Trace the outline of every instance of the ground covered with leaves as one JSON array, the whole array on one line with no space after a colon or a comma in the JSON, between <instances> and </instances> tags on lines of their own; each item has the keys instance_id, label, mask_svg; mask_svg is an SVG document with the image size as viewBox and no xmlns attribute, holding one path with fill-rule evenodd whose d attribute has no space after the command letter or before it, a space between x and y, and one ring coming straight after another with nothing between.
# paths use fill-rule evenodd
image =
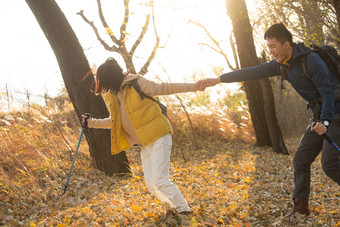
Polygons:
<instances>
[{"instance_id":1,"label":"ground covered with leaves","mask_svg":"<svg viewBox=\"0 0 340 227\"><path fill-rule=\"evenodd\" d=\"M168 207L150 195L146 189L138 151L129 151L128 156L133 174L129 176L106 176L101 172L91 168L81 169L75 164L67 191L63 195L63 186L66 179L59 178L46 182L43 188L27 188L19 193L12 195L1 194L0 207L1 207L0 220L1 226L156 226L317 226L340 226L340 196L339 187L322 173L319 157L312 167L312 182L310 206L312 214L308 217L298 216L292 220L288 221L281 219L292 207L291 194L293 187L292 155L282 155L273 153L270 148L255 148L250 144L202 141L201 148L197 150L193 149L191 145L174 145L170 173L171 179L176 183L194 212L190 215L177 215L170 212ZM291 140L286 143L292 151L296 149L299 140Z\"/></svg>"}]
</instances>

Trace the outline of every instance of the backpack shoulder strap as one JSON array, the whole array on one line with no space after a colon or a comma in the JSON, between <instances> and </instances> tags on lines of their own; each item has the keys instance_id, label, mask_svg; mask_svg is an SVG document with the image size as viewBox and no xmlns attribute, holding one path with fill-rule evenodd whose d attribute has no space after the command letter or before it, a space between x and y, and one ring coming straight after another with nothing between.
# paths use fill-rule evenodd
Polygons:
<instances>
[{"instance_id":1,"label":"backpack shoulder strap","mask_svg":"<svg viewBox=\"0 0 340 227\"><path fill-rule=\"evenodd\" d=\"M157 100L141 91L141 90L137 81L139 79L135 79L131 81L130 86L132 86L139 94L142 100L145 98L147 98L153 101L158 104L158 105L160 108L162 112L162 114L164 114L168 119L167 111L167 107L161 103L157 98Z\"/></svg>"},{"instance_id":2,"label":"backpack shoulder strap","mask_svg":"<svg viewBox=\"0 0 340 227\"><path fill-rule=\"evenodd\" d=\"M140 96L142 100L144 99L145 95L140 89L139 85L137 81L137 79L135 79L130 82L132 83L130 83L133 88L137 91Z\"/></svg>"},{"instance_id":3,"label":"backpack shoulder strap","mask_svg":"<svg viewBox=\"0 0 340 227\"><path fill-rule=\"evenodd\" d=\"M300 58L302 70L302 73L298 76L301 77L305 77L310 80L312 80L312 77L310 73L308 72L306 64L307 58L307 56L308 54L304 55L303 54Z\"/></svg>"},{"instance_id":4,"label":"backpack shoulder strap","mask_svg":"<svg viewBox=\"0 0 340 227\"><path fill-rule=\"evenodd\" d=\"M141 91L140 87L137 81L139 79L135 79L131 81L131 85L139 94L142 100L145 98L151 99L153 101L159 103L156 100L148 95Z\"/></svg>"}]
</instances>

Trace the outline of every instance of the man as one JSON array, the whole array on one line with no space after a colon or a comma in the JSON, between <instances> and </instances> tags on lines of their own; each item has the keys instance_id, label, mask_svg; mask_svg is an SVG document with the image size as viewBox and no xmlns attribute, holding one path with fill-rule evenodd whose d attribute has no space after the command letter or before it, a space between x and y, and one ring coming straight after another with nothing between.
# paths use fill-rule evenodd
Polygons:
<instances>
[{"instance_id":1,"label":"man","mask_svg":"<svg viewBox=\"0 0 340 227\"><path fill-rule=\"evenodd\" d=\"M217 78L209 78L200 82L201 89L209 86L213 86L221 82L226 83L233 82L237 82L285 74L287 80L300 95L304 99L311 104L317 101L323 99L320 105L321 111L317 111L315 107L311 109L317 122L307 128L301 140L298 148L293 160L294 170L294 190L293 194L294 208L286 217L290 217L297 213L309 215L308 201L310 192L311 171L310 167L322 149L322 167L324 172L333 180L340 185L340 152L333 147L322 135L326 132L333 139L336 144L340 145L340 100L336 99L335 93L339 93L340 83L333 74L320 57L309 48L302 43L293 43L292 36L283 23L278 23L271 26L265 33L264 37L267 43L270 53L275 59L267 63L252 67L245 68L225 74ZM302 75L304 71L302 68L301 56L306 56L306 69L310 73L311 78Z\"/></svg>"}]
</instances>

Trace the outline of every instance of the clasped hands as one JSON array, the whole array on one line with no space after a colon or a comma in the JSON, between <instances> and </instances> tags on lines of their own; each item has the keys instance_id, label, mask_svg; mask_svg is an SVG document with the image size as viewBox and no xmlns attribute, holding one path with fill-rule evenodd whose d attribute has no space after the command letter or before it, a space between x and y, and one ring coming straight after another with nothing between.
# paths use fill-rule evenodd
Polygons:
<instances>
[{"instance_id":1,"label":"clasped hands","mask_svg":"<svg viewBox=\"0 0 340 227\"><path fill-rule=\"evenodd\" d=\"M218 78L209 78L202 80L198 80L200 81L196 82L196 90L200 91L204 91L205 89L206 88L211 86L215 86L217 84L221 82L220 79L220 77L216 77Z\"/></svg>"}]
</instances>

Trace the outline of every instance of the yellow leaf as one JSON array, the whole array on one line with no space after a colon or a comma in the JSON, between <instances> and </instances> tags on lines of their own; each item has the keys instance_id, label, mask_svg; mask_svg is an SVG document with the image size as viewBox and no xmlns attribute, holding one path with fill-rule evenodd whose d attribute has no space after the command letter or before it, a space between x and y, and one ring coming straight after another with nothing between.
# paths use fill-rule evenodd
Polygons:
<instances>
[{"instance_id":1,"label":"yellow leaf","mask_svg":"<svg viewBox=\"0 0 340 227\"><path fill-rule=\"evenodd\" d=\"M217 223L220 225L222 225L220 224L224 225L224 221L220 218Z\"/></svg>"},{"instance_id":2,"label":"yellow leaf","mask_svg":"<svg viewBox=\"0 0 340 227\"><path fill-rule=\"evenodd\" d=\"M58 224L57 227L66 227L68 225L66 224Z\"/></svg>"},{"instance_id":3,"label":"yellow leaf","mask_svg":"<svg viewBox=\"0 0 340 227\"><path fill-rule=\"evenodd\" d=\"M152 213L148 212L146 212L146 217L152 217L153 216Z\"/></svg>"},{"instance_id":4,"label":"yellow leaf","mask_svg":"<svg viewBox=\"0 0 340 227\"><path fill-rule=\"evenodd\" d=\"M33 222L31 222L30 225L30 227L36 227L36 224Z\"/></svg>"},{"instance_id":5,"label":"yellow leaf","mask_svg":"<svg viewBox=\"0 0 340 227\"><path fill-rule=\"evenodd\" d=\"M135 205L131 206L131 210L132 209L135 211L139 211L139 206L138 205Z\"/></svg>"},{"instance_id":6,"label":"yellow leaf","mask_svg":"<svg viewBox=\"0 0 340 227\"><path fill-rule=\"evenodd\" d=\"M106 27L107 35L108 33L111 37L113 34L112 30L108 27Z\"/></svg>"},{"instance_id":7,"label":"yellow leaf","mask_svg":"<svg viewBox=\"0 0 340 227\"><path fill-rule=\"evenodd\" d=\"M1 92L1 95L5 96L5 93L3 92Z\"/></svg>"}]
</instances>

